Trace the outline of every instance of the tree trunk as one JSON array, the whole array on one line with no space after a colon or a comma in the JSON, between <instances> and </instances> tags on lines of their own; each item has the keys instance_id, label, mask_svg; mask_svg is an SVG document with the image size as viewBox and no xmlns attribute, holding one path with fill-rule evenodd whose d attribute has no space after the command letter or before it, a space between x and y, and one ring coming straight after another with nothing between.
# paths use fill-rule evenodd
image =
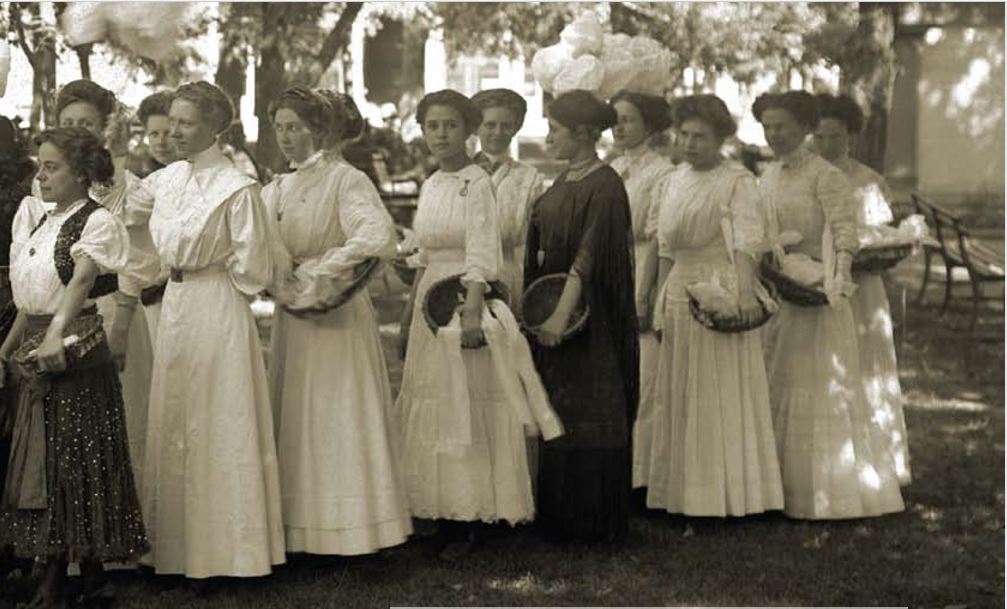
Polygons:
<instances>
[{"instance_id":1,"label":"tree trunk","mask_svg":"<svg viewBox=\"0 0 1007 609\"><path fill-rule=\"evenodd\" d=\"M54 107L55 95L57 87L56 72L57 55L55 47L55 39L51 36L39 38L35 48L35 53L38 64L34 72L33 85L32 123L33 130L38 127L38 117L36 113L36 106L47 126L56 126L59 118L54 115Z\"/></svg>"},{"instance_id":2,"label":"tree trunk","mask_svg":"<svg viewBox=\"0 0 1007 609\"><path fill-rule=\"evenodd\" d=\"M221 16L220 23L221 39L220 43L218 67L215 76L215 82L229 97L237 110L240 106L240 101L245 92L245 87L247 64L247 46L246 37L243 29L245 22L244 5L236 4L222 5L224 12Z\"/></svg>"},{"instance_id":3,"label":"tree trunk","mask_svg":"<svg viewBox=\"0 0 1007 609\"><path fill-rule=\"evenodd\" d=\"M89 43L74 47L79 63L81 71L81 78L91 80L90 57L92 53L93 45Z\"/></svg>"},{"instance_id":4,"label":"tree trunk","mask_svg":"<svg viewBox=\"0 0 1007 609\"><path fill-rule=\"evenodd\" d=\"M884 172L888 118L891 107L897 68L894 48L895 32L900 9L898 4L860 2L859 7L859 20L856 45L860 48L860 52L852 53L847 65L841 65L841 91L852 96L864 110L865 115L864 128L853 151L853 156L880 173Z\"/></svg>"},{"instance_id":5,"label":"tree trunk","mask_svg":"<svg viewBox=\"0 0 1007 609\"><path fill-rule=\"evenodd\" d=\"M260 164L274 171L281 171L283 163L271 124L268 108L271 100L286 88L285 69L285 61L279 46L279 34L285 31L284 14L286 7L281 3L260 3L263 35L259 49L255 75L255 113L258 119L259 131L256 147L256 157Z\"/></svg>"}]
</instances>

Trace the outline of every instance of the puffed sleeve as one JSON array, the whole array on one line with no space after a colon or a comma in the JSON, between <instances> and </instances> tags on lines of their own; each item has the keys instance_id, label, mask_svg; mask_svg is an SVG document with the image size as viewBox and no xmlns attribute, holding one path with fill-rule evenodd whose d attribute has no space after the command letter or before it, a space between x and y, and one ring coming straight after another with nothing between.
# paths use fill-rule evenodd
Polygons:
<instances>
[{"instance_id":1,"label":"puffed sleeve","mask_svg":"<svg viewBox=\"0 0 1007 609\"><path fill-rule=\"evenodd\" d=\"M390 259L396 255L395 237L392 219L384 207L374 186L362 172L354 171L347 173L339 182L335 194L340 224L346 237L344 244L330 249L322 255L303 261L294 272L298 284L307 294L300 294L297 300L301 301L310 295L310 300L321 302L334 295L332 291L341 289L339 282L329 281L344 276L349 279L354 266L370 258Z\"/></svg>"},{"instance_id":2,"label":"puffed sleeve","mask_svg":"<svg viewBox=\"0 0 1007 609\"><path fill-rule=\"evenodd\" d=\"M836 251L847 251L852 252L857 249L858 241L856 231L856 202L848 180L840 169L830 166L820 172L816 181L815 190L818 201L822 208L826 221L831 227Z\"/></svg>"},{"instance_id":3,"label":"puffed sleeve","mask_svg":"<svg viewBox=\"0 0 1007 609\"><path fill-rule=\"evenodd\" d=\"M651 192L652 201L646 218L645 233L651 238L656 238L658 245L658 256L669 260L672 258L671 249L666 239L660 233L661 217L668 205L670 198L673 180L672 175L673 169L669 169L652 187Z\"/></svg>"},{"instance_id":4,"label":"puffed sleeve","mask_svg":"<svg viewBox=\"0 0 1007 609\"><path fill-rule=\"evenodd\" d=\"M9 254L11 263L17 258L34 229L38 226L39 222L46 213L43 202L32 194L23 198L12 221L12 240Z\"/></svg>"},{"instance_id":5,"label":"puffed sleeve","mask_svg":"<svg viewBox=\"0 0 1007 609\"><path fill-rule=\"evenodd\" d=\"M464 196L465 222L465 252L464 273L462 279L463 285L473 281L484 283L497 279L502 259L502 246L498 223L497 205L491 181L488 176L479 176L468 183L467 192Z\"/></svg>"},{"instance_id":6,"label":"puffed sleeve","mask_svg":"<svg viewBox=\"0 0 1007 609\"><path fill-rule=\"evenodd\" d=\"M260 196L260 188L256 183L237 190L227 202L227 220L232 250L227 262L227 267L233 282L238 290L248 295L253 295L262 291L270 284L273 270L273 248L270 246L266 212Z\"/></svg>"},{"instance_id":7,"label":"puffed sleeve","mask_svg":"<svg viewBox=\"0 0 1007 609\"><path fill-rule=\"evenodd\" d=\"M673 169L669 162L666 166L663 162L653 176L647 189L646 196L648 200L647 213L644 219L643 235L644 239L648 241L656 237L657 231L657 220L667 181Z\"/></svg>"},{"instance_id":8,"label":"puffed sleeve","mask_svg":"<svg viewBox=\"0 0 1007 609\"><path fill-rule=\"evenodd\" d=\"M70 247L70 256L75 261L83 257L91 259L97 266L100 274L119 273L126 270L129 253L129 238L126 228L123 223L110 212L102 208L94 211L88 218L82 231L80 239Z\"/></svg>"},{"instance_id":9,"label":"puffed sleeve","mask_svg":"<svg viewBox=\"0 0 1007 609\"><path fill-rule=\"evenodd\" d=\"M744 175L737 178L734 187L730 202L732 230L734 238L733 250L747 253L755 258L765 250L766 221L765 211L760 192L753 176L746 171Z\"/></svg>"},{"instance_id":10,"label":"puffed sleeve","mask_svg":"<svg viewBox=\"0 0 1007 609\"><path fill-rule=\"evenodd\" d=\"M154 183L158 178L159 171L142 180L128 171L122 188L118 193L108 195L118 197L105 203L106 209L118 209L117 216L125 222L129 238L129 251L126 269L119 274L119 290L132 296L139 296L143 288L163 282L165 273L151 235L148 224L149 216L153 206ZM140 203L133 208L133 216L130 215L130 200Z\"/></svg>"},{"instance_id":11,"label":"puffed sleeve","mask_svg":"<svg viewBox=\"0 0 1007 609\"><path fill-rule=\"evenodd\" d=\"M127 189L125 193L124 210L122 218L127 227L139 225L146 225L149 220L155 203L155 194L162 185L161 183L165 177L166 167L150 174L146 177L133 183L131 187Z\"/></svg>"}]
</instances>

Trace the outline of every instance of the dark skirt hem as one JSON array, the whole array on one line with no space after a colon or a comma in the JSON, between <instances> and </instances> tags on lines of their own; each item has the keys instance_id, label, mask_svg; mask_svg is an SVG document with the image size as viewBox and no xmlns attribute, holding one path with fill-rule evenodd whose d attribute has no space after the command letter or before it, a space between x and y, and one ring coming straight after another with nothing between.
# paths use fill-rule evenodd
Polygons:
<instances>
[{"instance_id":1,"label":"dark skirt hem","mask_svg":"<svg viewBox=\"0 0 1007 609\"><path fill-rule=\"evenodd\" d=\"M612 542L624 540L628 533L628 524L631 501L631 460L629 447L598 449L552 447L547 443L542 451L539 491L540 496L538 526L549 536L565 541L597 541Z\"/></svg>"}]
</instances>

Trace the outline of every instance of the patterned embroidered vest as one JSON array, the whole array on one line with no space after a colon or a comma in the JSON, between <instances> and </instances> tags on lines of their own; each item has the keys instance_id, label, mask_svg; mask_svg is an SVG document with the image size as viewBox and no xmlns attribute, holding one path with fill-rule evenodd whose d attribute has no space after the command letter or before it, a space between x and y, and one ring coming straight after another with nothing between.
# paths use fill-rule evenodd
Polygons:
<instances>
[{"instance_id":1,"label":"patterned embroidered vest","mask_svg":"<svg viewBox=\"0 0 1007 609\"><path fill-rule=\"evenodd\" d=\"M91 214L103 206L90 199L61 226L53 250L54 263L59 277L64 285L68 285L74 273L75 263L70 254L71 246L79 241L87 221ZM117 274L104 274L97 276L93 286L87 297L92 299L107 295L118 290ZM49 214L45 214L31 233L34 234L46 221Z\"/></svg>"}]
</instances>

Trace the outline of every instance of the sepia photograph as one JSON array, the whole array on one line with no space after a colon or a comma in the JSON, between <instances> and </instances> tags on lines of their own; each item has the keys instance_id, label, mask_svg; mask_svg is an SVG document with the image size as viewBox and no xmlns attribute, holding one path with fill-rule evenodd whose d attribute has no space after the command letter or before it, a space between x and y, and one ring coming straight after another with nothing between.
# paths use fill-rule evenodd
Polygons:
<instances>
[{"instance_id":1,"label":"sepia photograph","mask_svg":"<svg viewBox=\"0 0 1007 609\"><path fill-rule=\"evenodd\" d=\"M975 2L391 2L43 2L0 2L0 609L126 608L663 607L889 607L983 609L1005 607L1005 197L1005 4Z\"/></svg>"}]
</instances>

